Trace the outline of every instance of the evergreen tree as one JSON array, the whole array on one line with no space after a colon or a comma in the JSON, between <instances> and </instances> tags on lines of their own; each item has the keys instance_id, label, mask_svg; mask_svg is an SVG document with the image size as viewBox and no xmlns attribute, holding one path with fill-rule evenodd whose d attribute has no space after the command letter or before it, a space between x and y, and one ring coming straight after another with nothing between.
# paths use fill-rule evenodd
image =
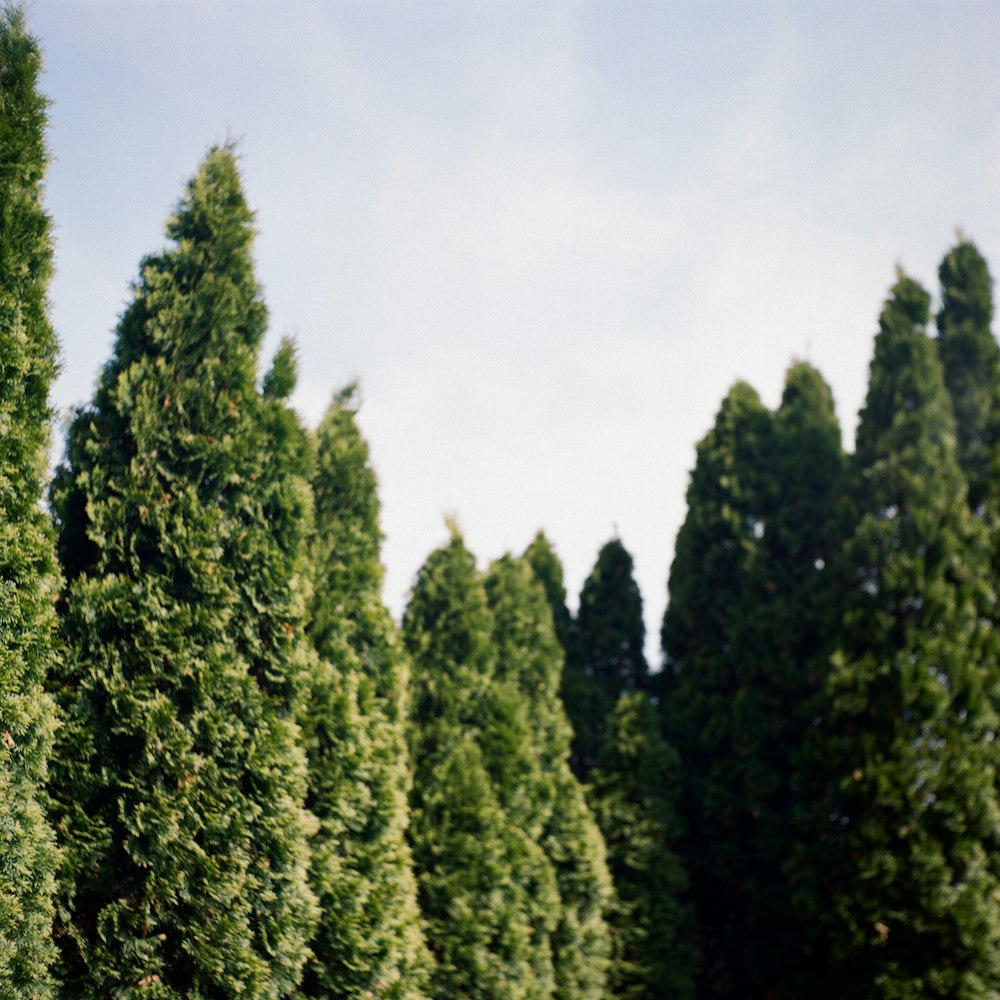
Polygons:
<instances>
[{"instance_id":1,"label":"evergreen tree","mask_svg":"<svg viewBox=\"0 0 1000 1000\"><path fill-rule=\"evenodd\" d=\"M321 825L314 849L313 882L323 913L302 991L305 996L376 996L388 998L421 998L429 959L422 937L411 856L407 842L409 776L404 727L408 669L389 613L381 599L380 528L376 478L368 460L368 448L356 424L356 387L351 385L336 396L316 432L318 459L314 480L317 534L314 557L316 576L310 631L320 657L314 672L304 721L310 765L310 805Z\"/></svg>"},{"instance_id":2,"label":"evergreen tree","mask_svg":"<svg viewBox=\"0 0 1000 1000\"><path fill-rule=\"evenodd\" d=\"M493 756L506 762L502 785L514 793L506 795L509 815L543 850L547 864L553 872L556 900L547 905L544 889L534 897L538 912L533 926L546 929L553 961L556 998L599 998L605 996L610 941L605 916L612 895L602 839L568 762L571 733L559 693L563 660L546 595L528 562L507 556L493 563L484 581L494 624L494 640L498 655L495 689L506 686L505 703L513 708L525 729L521 746L499 747ZM543 561L553 579L561 579L561 567L542 535L531 544L537 558L545 549L550 557ZM513 735L515 731L509 724L505 730Z\"/></svg>"},{"instance_id":3,"label":"evergreen tree","mask_svg":"<svg viewBox=\"0 0 1000 1000\"><path fill-rule=\"evenodd\" d=\"M799 842L794 822L796 804L814 794L812 765L802 759L802 750L818 713L836 628L838 596L846 585L836 561L845 534L844 487L845 458L831 391L815 367L800 362L789 369L781 402L774 419L774 442L768 460L772 493L758 557L750 568L746 606L741 612L737 632L739 687L733 702L733 731L728 776L743 816L743 827L729 849L733 858L742 850L746 859L742 889L747 922L741 933L746 995L770 996L789 975L796 953L789 943L798 940L798 928L791 919L791 886L783 868Z\"/></svg>"},{"instance_id":4,"label":"evergreen tree","mask_svg":"<svg viewBox=\"0 0 1000 1000\"><path fill-rule=\"evenodd\" d=\"M830 650L837 585L831 563L840 543L843 455L830 389L815 369L802 363L790 367L780 408L770 415L750 388L738 384L722 407L715 427L702 443L688 496L689 513L678 540L664 631L667 671L666 713L671 734L681 749L686 788L683 812L692 830L689 852L706 963L705 993L767 998L788 974L798 930L789 920L791 887L782 868L794 846L793 806L808 791L811 775L801 760L801 748L816 712Z\"/></svg>"},{"instance_id":5,"label":"evergreen tree","mask_svg":"<svg viewBox=\"0 0 1000 1000\"><path fill-rule=\"evenodd\" d=\"M592 571L581 590L577 623L579 637L577 655L567 659L564 687L564 697L574 736L572 758L574 769L579 776L585 777L593 766L605 735L607 721L622 691L642 690L647 686L648 670L644 654L645 630L642 614L642 597L634 580L632 558L619 539L614 539L603 546Z\"/></svg>"},{"instance_id":6,"label":"evergreen tree","mask_svg":"<svg viewBox=\"0 0 1000 1000\"><path fill-rule=\"evenodd\" d=\"M440 999L464 997L503 1000L551 996L551 984L546 981L544 950L532 922L537 856L526 833L517 829L503 807L514 789L497 787L491 777L503 764L485 757L482 735L490 730L491 751L497 752L497 719L505 707L491 694L497 671L497 656L492 637L494 625L482 582L456 528L449 543L430 555L419 573L403 621L404 640L413 662L413 693L410 712L409 741L413 771L411 838L428 943L435 961L431 994ZM507 687L500 685L501 698L507 698Z\"/></svg>"},{"instance_id":7,"label":"evergreen tree","mask_svg":"<svg viewBox=\"0 0 1000 1000\"><path fill-rule=\"evenodd\" d=\"M1000 444L1000 349L990 329L993 315L992 281L986 261L970 241L962 238L944 259L939 268L942 302L937 318L938 344L946 384L951 395L956 421L959 461L969 484L968 497L970 506L975 512L991 499L996 509L996 490L991 485L999 471L997 449Z\"/></svg>"},{"instance_id":8,"label":"evergreen tree","mask_svg":"<svg viewBox=\"0 0 1000 1000\"><path fill-rule=\"evenodd\" d=\"M55 371L57 346L46 312L46 289L52 270L51 226L42 206L42 188L47 159L45 146L46 102L37 89L42 59L19 8L0 7L0 426L0 645L0 996L49 998L55 857L54 838L44 814L43 792L55 721L55 707L42 686L54 663L55 615L53 601L59 587L52 533L39 504L46 467L50 414L47 395Z\"/></svg>"},{"instance_id":9,"label":"evergreen tree","mask_svg":"<svg viewBox=\"0 0 1000 1000\"><path fill-rule=\"evenodd\" d=\"M981 524L968 513L963 477L957 461L952 410L933 345L926 335L930 296L915 282L901 274L881 312L867 399L859 423L855 461L853 534L844 548L845 575L853 584L847 594L824 705L811 742L811 759L826 794L802 806L812 824L789 868L796 879L801 932L814 962L812 977L787 989L787 996L994 997L1000 977L996 858L998 822L994 734L997 726L992 694L996 639L983 612L993 598L984 588L984 542Z\"/></svg>"},{"instance_id":10,"label":"evergreen tree","mask_svg":"<svg viewBox=\"0 0 1000 1000\"><path fill-rule=\"evenodd\" d=\"M686 900L687 878L676 850L679 820L675 811L680 769L676 752L664 741L655 712L645 692L625 692L608 721L608 735L590 778L589 793L608 846L608 856L615 888L615 904L612 915L615 957L610 994L630 998L693 998L698 957L691 938L691 922Z\"/></svg>"},{"instance_id":11,"label":"evergreen tree","mask_svg":"<svg viewBox=\"0 0 1000 1000\"><path fill-rule=\"evenodd\" d=\"M166 228L174 246L144 260L133 300L120 319L113 357L101 375L94 402L78 413L69 431L66 460L53 487L63 561L70 578L63 617L69 660L56 685L65 714L53 784L59 828L66 845L65 884L57 930L67 995L172 998L207 996L282 997L297 985L315 921L315 900L307 885L309 816L304 807L306 771L296 719L308 659L304 628L311 503L306 436L283 400L295 379L288 347L282 349L260 392L256 385L258 354L267 319L251 267L253 226L231 149L211 150Z\"/></svg>"},{"instance_id":12,"label":"evergreen tree","mask_svg":"<svg viewBox=\"0 0 1000 1000\"><path fill-rule=\"evenodd\" d=\"M747 763L735 746L737 699L746 694L745 662L740 647L740 629L757 596L751 585L753 567L760 557L770 503L768 458L774 446L774 420L751 387L737 382L723 402L713 428L699 444L687 496L688 512L677 538L669 582L670 598L663 625L664 673L660 685L669 742L679 750L683 785L681 807L687 839L684 853L697 913L699 943L703 956L703 990L706 995L750 996L741 968L746 901L743 892L748 863L746 840L752 818L745 806L740 770Z\"/></svg>"},{"instance_id":13,"label":"evergreen tree","mask_svg":"<svg viewBox=\"0 0 1000 1000\"><path fill-rule=\"evenodd\" d=\"M556 637L567 660L575 649L576 636L575 625L566 604L567 593L564 581L563 567L553 547L543 532L539 531L524 553L524 557L542 586L551 611Z\"/></svg>"}]
</instances>

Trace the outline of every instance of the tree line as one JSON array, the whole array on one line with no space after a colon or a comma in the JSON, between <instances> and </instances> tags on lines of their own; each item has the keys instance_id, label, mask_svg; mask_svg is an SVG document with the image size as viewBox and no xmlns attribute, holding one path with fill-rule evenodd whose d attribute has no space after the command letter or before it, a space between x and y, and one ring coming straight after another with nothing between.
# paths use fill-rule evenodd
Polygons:
<instances>
[{"instance_id":1,"label":"tree line","mask_svg":"<svg viewBox=\"0 0 1000 1000\"><path fill-rule=\"evenodd\" d=\"M1000 350L992 334L992 278L977 247L961 236L940 265L940 303L901 271L882 308L854 453L845 452L829 386L810 364L792 364L775 410L743 382L732 387L698 450L669 578L660 670L651 670L631 556L617 537L604 546L571 614L559 558L544 533L481 571L455 523L418 573L398 627L383 604L378 492L352 384L336 393L318 427L306 429L288 403L296 381L295 345L284 340L261 374L267 313L253 268L254 223L231 146L210 149L166 224L167 247L143 259L92 400L73 413L61 463L49 482L50 389L59 350L45 300L53 266L51 223L44 210L46 100L37 89L42 56L17 7L0 13L0 996L22 998L481 998L487 1000L638 998L983 998L1000 996L1000 799L997 737L1000 685L996 589L1000 559Z\"/></svg>"}]
</instances>

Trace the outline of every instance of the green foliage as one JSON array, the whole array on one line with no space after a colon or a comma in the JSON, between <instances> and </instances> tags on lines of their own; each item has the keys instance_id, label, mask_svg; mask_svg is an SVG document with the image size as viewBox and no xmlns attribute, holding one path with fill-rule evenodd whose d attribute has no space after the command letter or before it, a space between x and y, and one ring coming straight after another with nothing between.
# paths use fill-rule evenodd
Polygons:
<instances>
[{"instance_id":1,"label":"green foliage","mask_svg":"<svg viewBox=\"0 0 1000 1000\"><path fill-rule=\"evenodd\" d=\"M53 834L45 818L43 791L55 724L55 707L42 685L54 664L55 615L54 600L59 584L52 533L40 506L49 432L48 390L56 369L57 344L46 313L46 290L52 269L50 223L42 207L42 187L47 158L45 146L46 102L36 89L42 65L38 46L27 30L22 10L5 6L0 9L0 428L0 768L0 996L51 998L51 931L56 855Z\"/></svg>"},{"instance_id":2,"label":"green foliage","mask_svg":"<svg viewBox=\"0 0 1000 1000\"><path fill-rule=\"evenodd\" d=\"M968 513L963 478L957 461L951 406L933 344L926 336L930 296L915 282L901 274L882 311L865 407L861 413L854 470L854 532L844 548L844 579L850 580L823 708L808 748L823 793L802 804L809 822L789 869L797 884L796 904L805 941L814 963L811 978L786 985L786 995L993 998L1000 977L996 863L997 839L995 669L996 639L983 612L994 596L984 585L985 545L981 524Z\"/></svg>"},{"instance_id":3,"label":"green foliage","mask_svg":"<svg viewBox=\"0 0 1000 1000\"><path fill-rule=\"evenodd\" d=\"M310 778L310 806L321 824L314 843L312 879L323 912L302 989L302 996L371 996L415 999L424 995L429 957L422 939L411 856L407 842L409 774L404 728L408 668L388 612L381 600L380 530L376 479L368 461L368 448L357 427L353 385L337 395L316 432L317 462L314 478L317 532L314 547L316 574L310 632L319 655L304 711Z\"/></svg>"},{"instance_id":4,"label":"green foliage","mask_svg":"<svg viewBox=\"0 0 1000 1000\"><path fill-rule=\"evenodd\" d=\"M546 599L550 608L556 637L567 659L576 641L575 625L566 604L567 594L564 581L563 567L550 542L543 532L539 531L525 552L524 556L544 590Z\"/></svg>"},{"instance_id":5,"label":"green foliage","mask_svg":"<svg viewBox=\"0 0 1000 1000\"><path fill-rule=\"evenodd\" d=\"M511 1000L552 996L551 955L546 956L546 931L533 925L545 872L544 862L527 833L519 829L508 811L522 792L511 766L524 752L525 726L516 718L514 688L497 676L497 654L493 641L494 621L474 561L454 527L449 544L431 554L419 573L403 623L404 638L414 666L409 738L414 774L411 836L428 942L436 962L430 991L435 998L489 998ZM532 811L525 803L522 816Z\"/></svg>"},{"instance_id":6,"label":"green foliage","mask_svg":"<svg viewBox=\"0 0 1000 1000\"><path fill-rule=\"evenodd\" d=\"M976 512L989 500L996 511L996 490L991 486L999 470L997 449L1000 444L1000 349L991 332L993 314L992 281L986 261L970 241L961 238L938 268L943 302L937 316L938 346L946 384L951 395L956 421L959 461L969 484L968 496L970 507Z\"/></svg>"},{"instance_id":7,"label":"green foliage","mask_svg":"<svg viewBox=\"0 0 1000 1000\"><path fill-rule=\"evenodd\" d=\"M642 614L642 597L634 580L632 558L620 541L616 538L603 546L592 571L581 590L577 620L578 642L575 649L568 649L563 695L573 732L572 761L575 773L584 778L593 766L605 736L607 721L622 691L642 690L647 686L648 670L644 654L645 630Z\"/></svg>"},{"instance_id":8,"label":"green foliage","mask_svg":"<svg viewBox=\"0 0 1000 1000\"><path fill-rule=\"evenodd\" d=\"M503 768L495 776L505 807L517 827L544 851L543 878L532 895L533 927L545 930L554 973L554 996L561 999L605 997L610 941L605 915L612 896L603 843L580 786L568 766L571 731L558 693L564 655L556 637L548 599L528 561L506 556L492 565L484 581L494 624L494 641L498 656L493 692L503 692L500 734L509 740L508 746L496 746L491 755ZM531 544L536 557L546 548L551 558L544 561L553 579L562 577L561 567L542 535ZM488 750L496 743L495 725L486 729ZM518 737L516 719L523 731Z\"/></svg>"},{"instance_id":9,"label":"green foliage","mask_svg":"<svg viewBox=\"0 0 1000 1000\"><path fill-rule=\"evenodd\" d=\"M685 859L692 882L707 993L725 993L738 975L739 939L745 924L741 883L745 875L745 846L734 849L750 819L742 805L739 773L731 782L728 767L739 758L734 747L733 702L744 683L739 674L739 628L747 607L747 583L760 552L767 509L766 470L773 439L773 419L751 387L738 382L723 401L714 426L697 447L697 459L687 494L688 512L677 538L669 582L670 597L662 632L666 664L659 685L667 723L667 738L681 756L683 789L681 807L687 834Z\"/></svg>"},{"instance_id":10,"label":"green foliage","mask_svg":"<svg viewBox=\"0 0 1000 1000\"><path fill-rule=\"evenodd\" d=\"M608 847L608 856L615 888L615 904L612 914L615 958L611 983L611 995L630 998L672 997L681 1000L693 997L698 958L691 936L691 921L686 898L687 878L675 848L679 832L676 802L679 783L679 763L676 752L664 741L652 706L645 692L624 692L608 722L608 735L590 779L588 791Z\"/></svg>"},{"instance_id":11,"label":"green foliage","mask_svg":"<svg viewBox=\"0 0 1000 1000\"><path fill-rule=\"evenodd\" d=\"M262 380L262 396L268 400L282 400L287 398L294 389L297 379L297 362L294 342L286 338L281 343L274 357L270 368Z\"/></svg>"},{"instance_id":12,"label":"green foliage","mask_svg":"<svg viewBox=\"0 0 1000 1000\"><path fill-rule=\"evenodd\" d=\"M174 246L144 261L133 300L120 320L113 358L104 369L93 404L76 414L53 492L62 553L71 578L63 609L69 661L55 682L66 717L52 781L60 832L66 845L61 908L56 929L67 995L166 998L222 996L273 998L289 995L298 982L317 913L307 880L309 834L315 823L304 809L306 770L296 718L309 659L304 627L308 575L304 549L311 530L307 440L290 409L256 389L257 358L267 318L251 268L253 227L231 150L211 150L166 228Z\"/></svg>"},{"instance_id":13,"label":"green foliage","mask_svg":"<svg viewBox=\"0 0 1000 1000\"><path fill-rule=\"evenodd\" d=\"M694 888L708 993L768 997L795 954L796 928L789 925L789 887L782 868L794 844L790 815L809 778L800 768L799 749L811 725L826 666L833 616L830 607L833 574L829 565L839 542L843 456L830 391L814 368L798 363L789 370L781 407L772 415L749 386L737 384L724 402L712 431L701 442L688 494L688 514L677 541L663 634L667 665L661 685L670 737L682 754L684 789L683 812L690 834L686 853Z\"/></svg>"}]
</instances>

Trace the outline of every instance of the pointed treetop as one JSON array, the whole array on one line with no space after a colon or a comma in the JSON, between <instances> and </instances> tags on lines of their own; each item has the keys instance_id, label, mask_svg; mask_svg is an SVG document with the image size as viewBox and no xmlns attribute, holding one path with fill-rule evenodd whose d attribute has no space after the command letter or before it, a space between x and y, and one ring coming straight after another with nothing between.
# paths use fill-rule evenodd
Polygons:
<instances>
[{"instance_id":1,"label":"pointed treetop","mask_svg":"<svg viewBox=\"0 0 1000 1000\"><path fill-rule=\"evenodd\" d=\"M48 161L45 145L44 132L49 102L37 89L37 82L42 69L41 53L36 41L27 30L24 12L21 7L4 3L0 8L0 149L3 153L3 174L9 182L32 185L41 183Z\"/></svg>"},{"instance_id":2,"label":"pointed treetop","mask_svg":"<svg viewBox=\"0 0 1000 1000\"><path fill-rule=\"evenodd\" d=\"M335 392L331 405L333 407L353 413L357 413L362 403L360 386L358 380L352 380L340 389Z\"/></svg>"},{"instance_id":3,"label":"pointed treetop","mask_svg":"<svg viewBox=\"0 0 1000 1000\"><path fill-rule=\"evenodd\" d=\"M864 466L870 464L888 450L898 450L925 433L948 449L953 448L954 426L950 400L943 390L943 377L937 353L926 332L930 314L930 295L917 281L903 275L894 284L882 309L870 369L868 394L860 416L857 434L857 456ZM886 436L891 434L895 439L891 447ZM912 419L922 413L919 420Z\"/></svg>"},{"instance_id":4,"label":"pointed treetop","mask_svg":"<svg viewBox=\"0 0 1000 1000\"><path fill-rule=\"evenodd\" d=\"M188 181L185 193L174 213L166 223L166 233L173 241L211 242L218 245L220 252L229 253L252 245L254 213L249 209L244 196L234 146L229 145L211 147L194 176Z\"/></svg>"},{"instance_id":5,"label":"pointed treetop","mask_svg":"<svg viewBox=\"0 0 1000 1000\"><path fill-rule=\"evenodd\" d=\"M809 362L795 360L786 373L780 409L789 409L804 399L819 400L833 408L833 396L829 386L818 369Z\"/></svg>"},{"instance_id":6,"label":"pointed treetop","mask_svg":"<svg viewBox=\"0 0 1000 1000\"><path fill-rule=\"evenodd\" d=\"M552 613L556 634L565 655L569 655L570 650L572 622L566 604L567 596L562 565L552 545L543 531L539 530L531 543L525 551L524 556L542 586Z\"/></svg>"},{"instance_id":7,"label":"pointed treetop","mask_svg":"<svg viewBox=\"0 0 1000 1000\"><path fill-rule=\"evenodd\" d=\"M270 369L265 375L262 384L262 393L266 399L275 400L283 400L288 398L295 387L297 380L297 350L295 342L290 337L284 337L274 355Z\"/></svg>"},{"instance_id":8,"label":"pointed treetop","mask_svg":"<svg viewBox=\"0 0 1000 1000\"><path fill-rule=\"evenodd\" d=\"M969 504L974 511L996 504L995 482L1000 436L1000 349L991 329L993 314L993 282L986 261L971 242L962 238L943 260L939 269L942 304L937 316L937 344L954 410L959 450L959 460L969 482Z\"/></svg>"},{"instance_id":9,"label":"pointed treetop","mask_svg":"<svg viewBox=\"0 0 1000 1000\"><path fill-rule=\"evenodd\" d=\"M989 327L993 318L992 287L993 281L986 261L972 242L960 236L957 245L949 251L939 268L942 296L942 307L939 313L939 328L943 317L950 326L967 320L979 327Z\"/></svg>"}]
</instances>

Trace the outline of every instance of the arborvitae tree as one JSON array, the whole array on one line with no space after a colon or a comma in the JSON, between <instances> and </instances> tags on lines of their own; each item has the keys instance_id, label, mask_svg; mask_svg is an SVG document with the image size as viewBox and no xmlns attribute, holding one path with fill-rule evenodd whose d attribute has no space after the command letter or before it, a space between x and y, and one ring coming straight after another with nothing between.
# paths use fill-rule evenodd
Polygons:
<instances>
[{"instance_id":1,"label":"arborvitae tree","mask_svg":"<svg viewBox=\"0 0 1000 1000\"><path fill-rule=\"evenodd\" d=\"M977 511L990 500L995 511L1000 507L993 484L1000 466L996 452L1000 443L1000 349L991 331L993 314L992 281L986 261L970 241L962 238L944 259L939 268L942 302L937 318L938 346L945 378L955 412L959 461L969 484L968 498L971 509Z\"/></svg>"},{"instance_id":2,"label":"arborvitae tree","mask_svg":"<svg viewBox=\"0 0 1000 1000\"><path fill-rule=\"evenodd\" d=\"M666 661L659 691L666 719L668 740L681 756L682 792L681 808L686 834L685 859L695 902L706 994L740 995L738 952L746 923L742 887L748 860L744 842L748 822L739 784L729 779L734 760L734 701L742 688L739 636L742 619L753 601L748 600L752 568L762 547L771 492L766 459L773 447L773 418L750 386L738 382L723 402L713 428L700 443L687 495L688 511L676 543L669 583L670 598L662 633Z\"/></svg>"},{"instance_id":3,"label":"arborvitae tree","mask_svg":"<svg viewBox=\"0 0 1000 1000\"><path fill-rule=\"evenodd\" d=\"M482 732L496 721L498 706L491 693L497 670L492 618L474 560L454 527L449 544L431 554L419 573L403 621L403 637L413 665L413 686L408 734L414 778L411 802L411 837L428 943L435 961L431 992L435 998L486 998L510 1000L551 996L551 991L538 975L545 963L531 919L534 872L529 840L507 815L490 773L499 766L485 758Z\"/></svg>"},{"instance_id":4,"label":"arborvitae tree","mask_svg":"<svg viewBox=\"0 0 1000 1000\"><path fill-rule=\"evenodd\" d=\"M577 618L578 644L577 655L568 657L563 689L567 710L574 734L572 759L574 771L585 778L594 764L606 731L606 723L621 693L646 688L648 669L644 654L645 630L642 614L642 597L634 580L632 558L619 539L614 539L603 546L592 571L581 591Z\"/></svg>"},{"instance_id":5,"label":"arborvitae tree","mask_svg":"<svg viewBox=\"0 0 1000 1000\"><path fill-rule=\"evenodd\" d=\"M45 146L46 102L36 88L42 64L37 43L27 32L21 10L0 7L0 427L0 665L0 996L49 998L55 857L54 838L44 815L43 791L55 720L54 704L42 687L54 661L55 596L59 589L52 532L39 504L46 467L50 414L47 397L56 366L56 341L47 317L46 291L52 268L50 225L42 206L42 187L47 158Z\"/></svg>"},{"instance_id":6,"label":"arborvitae tree","mask_svg":"<svg viewBox=\"0 0 1000 1000\"><path fill-rule=\"evenodd\" d=\"M576 640L575 625L566 604L567 592L565 587L563 567L553 547L543 532L539 531L524 553L524 557L528 562L535 576L542 586L550 608L556 637L563 651L564 656L568 658Z\"/></svg>"},{"instance_id":7,"label":"arborvitae tree","mask_svg":"<svg viewBox=\"0 0 1000 1000\"><path fill-rule=\"evenodd\" d=\"M565 1000L605 997L610 940L604 914L612 896L603 843L580 786L568 766L571 733L559 693L563 659L545 592L528 562L507 556L494 563L484 581L494 621L494 639L498 654L496 687L507 686L506 703L515 708L525 725L524 748L513 746L503 754L510 774L503 784L514 792L507 807L512 818L543 850L549 867L553 869L557 898L548 915L540 911L534 926L547 929L555 975L555 997ZM545 550L550 558L543 560L551 579L562 579L561 566L542 535L537 536L531 548L537 558ZM535 900L544 904L544 894L535 894Z\"/></svg>"},{"instance_id":8,"label":"arborvitae tree","mask_svg":"<svg viewBox=\"0 0 1000 1000\"><path fill-rule=\"evenodd\" d=\"M837 621L837 595L843 586L836 560L844 535L844 454L831 392L817 370L800 362L788 370L782 401L774 419L772 448L766 457L770 495L756 559L750 564L745 603L737 625L733 668L739 683L732 704L732 736L723 758L712 762L720 784L728 784L742 817L727 848L731 858L745 857L741 890L746 922L739 935L739 958L745 969L741 996L772 996L778 983L789 977L798 934L789 916L791 885L783 870L798 841L793 821L796 804L813 794L813 772L800 753L818 712Z\"/></svg>"},{"instance_id":9,"label":"arborvitae tree","mask_svg":"<svg viewBox=\"0 0 1000 1000\"><path fill-rule=\"evenodd\" d=\"M647 1000L654 998L693 998L698 961L686 897L687 877L676 851L679 830L676 802L679 785L679 765L676 753L663 739L658 719L645 692L625 692L609 719L607 736L590 779L588 791L607 843L615 896L612 918L614 962L610 993L615 996Z\"/></svg>"},{"instance_id":10,"label":"arborvitae tree","mask_svg":"<svg viewBox=\"0 0 1000 1000\"><path fill-rule=\"evenodd\" d=\"M926 335L930 297L917 283L901 275L882 311L866 401L858 428L854 487L855 529L843 552L850 580L823 712L814 731L810 757L826 793L802 808L813 824L788 868L797 879L797 901L802 937L812 950L813 977L787 987L785 995L994 998L1000 978L1000 893L995 864L1000 816L996 792L995 638L983 612L993 596L985 590L982 526L968 511L963 478L956 457L953 417L934 346Z\"/></svg>"},{"instance_id":11,"label":"arborvitae tree","mask_svg":"<svg viewBox=\"0 0 1000 1000\"><path fill-rule=\"evenodd\" d=\"M767 997L788 973L797 929L788 922L790 886L782 869L794 845L793 806L806 792L810 775L800 767L800 749L816 713L815 701L822 689L835 617L831 607L836 586L830 564L839 544L843 456L830 390L814 367L798 363L789 370L780 408L770 415L750 388L738 384L722 407L715 428L701 444L688 495L689 513L678 540L663 634L667 659L664 700L670 735L680 746L685 784L684 815L692 832L688 849L706 963L704 989L707 994Z\"/></svg>"},{"instance_id":12,"label":"arborvitae tree","mask_svg":"<svg viewBox=\"0 0 1000 1000\"><path fill-rule=\"evenodd\" d=\"M67 717L59 742L53 785L66 862L57 937L67 995L168 998L222 996L273 998L288 995L297 984L315 923L315 900L308 886L308 836L315 823L304 809L306 770L296 719L308 648L304 633L308 575L305 548L311 528L306 438L282 399L294 380L284 348L260 393L256 384L258 353L267 320L251 265L253 226L231 149L211 150L166 228L175 245L144 261L132 301L120 320L113 358L103 369L94 402L76 414L53 495L61 530L60 549L70 580L63 613L69 662L58 678L57 693Z\"/></svg>"},{"instance_id":13,"label":"arborvitae tree","mask_svg":"<svg viewBox=\"0 0 1000 1000\"><path fill-rule=\"evenodd\" d=\"M335 397L316 433L317 465L313 480L316 508L315 585L310 629L320 660L315 667L305 713L310 779L310 807L321 822L314 844L313 883L323 912L301 992L305 996L325 997L372 996L413 1000L424 995L429 958L422 936L411 856L407 842L409 776L404 727L408 668L391 619L381 597L380 528L376 478L368 460L368 448L356 423L356 386L349 386Z\"/></svg>"}]
</instances>

